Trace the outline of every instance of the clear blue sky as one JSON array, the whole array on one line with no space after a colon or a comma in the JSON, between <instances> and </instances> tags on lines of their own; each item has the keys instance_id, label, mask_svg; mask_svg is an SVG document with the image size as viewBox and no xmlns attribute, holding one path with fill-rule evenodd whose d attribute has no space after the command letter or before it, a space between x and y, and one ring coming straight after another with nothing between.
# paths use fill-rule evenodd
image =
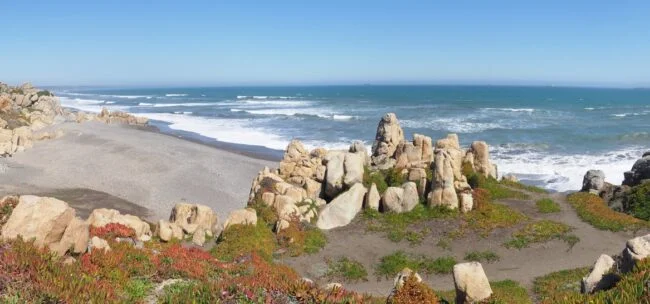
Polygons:
<instances>
[{"instance_id":1,"label":"clear blue sky","mask_svg":"<svg viewBox=\"0 0 650 304\"><path fill-rule=\"evenodd\" d=\"M307 1L260 0L256 1L17 1L5 0L0 3L0 81L15 83L30 81L42 85L248 85L383 83L538 84L628 86L650 86L650 1L554 1L396 1Z\"/></svg>"}]
</instances>

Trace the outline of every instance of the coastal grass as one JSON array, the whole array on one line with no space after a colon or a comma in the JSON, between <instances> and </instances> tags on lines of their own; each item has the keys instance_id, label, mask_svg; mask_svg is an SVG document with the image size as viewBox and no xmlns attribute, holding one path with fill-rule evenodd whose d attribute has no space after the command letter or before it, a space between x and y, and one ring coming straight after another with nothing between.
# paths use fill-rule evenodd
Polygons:
<instances>
[{"instance_id":1,"label":"coastal grass","mask_svg":"<svg viewBox=\"0 0 650 304\"><path fill-rule=\"evenodd\" d=\"M337 280L342 280L346 282L368 281L367 277L368 274L364 266L360 262L350 259L346 257L342 257L334 261L328 260L327 262L328 268L326 276L330 279Z\"/></svg>"},{"instance_id":2,"label":"coastal grass","mask_svg":"<svg viewBox=\"0 0 650 304\"><path fill-rule=\"evenodd\" d=\"M230 226L222 232L217 241L217 245L212 250L212 254L219 259L225 261L231 261L243 254L248 254L254 251L269 262L272 258L273 253L276 249L276 238L272 231L269 229L264 221L258 220L257 225L245 225L239 224Z\"/></svg>"},{"instance_id":3,"label":"coastal grass","mask_svg":"<svg viewBox=\"0 0 650 304\"><path fill-rule=\"evenodd\" d=\"M589 267L571 269L554 272L548 274L534 279L533 285L533 290L539 300L544 301L554 298L561 298L568 295L580 293L581 285L581 279L589 273L590 269Z\"/></svg>"},{"instance_id":4,"label":"coastal grass","mask_svg":"<svg viewBox=\"0 0 650 304\"><path fill-rule=\"evenodd\" d=\"M431 220L457 217L458 212L441 206L430 208L422 204L418 204L411 211L400 213L389 212L381 213L372 209L364 209L362 217L365 223L367 231L379 232L384 233L387 238L394 242L399 242L406 239L411 245L417 245L421 243L423 239L428 233L428 229L413 227L419 223Z\"/></svg>"},{"instance_id":5,"label":"coastal grass","mask_svg":"<svg viewBox=\"0 0 650 304\"><path fill-rule=\"evenodd\" d=\"M471 251L466 253L464 259L466 261L471 261L482 262L491 263L496 262L500 260L500 256L494 252L492 251L486 250L488 251Z\"/></svg>"},{"instance_id":6,"label":"coastal grass","mask_svg":"<svg viewBox=\"0 0 650 304\"><path fill-rule=\"evenodd\" d=\"M625 197L625 203L628 207L630 214L637 218L647 221L650 220L650 182L647 182L640 185L633 187Z\"/></svg>"},{"instance_id":7,"label":"coastal grass","mask_svg":"<svg viewBox=\"0 0 650 304\"><path fill-rule=\"evenodd\" d=\"M518 182L506 180L501 180L499 183L502 185L512 188L526 191L539 194L546 194L549 192L548 191L542 188L530 185L528 185Z\"/></svg>"},{"instance_id":8,"label":"coastal grass","mask_svg":"<svg viewBox=\"0 0 650 304\"><path fill-rule=\"evenodd\" d=\"M613 232L626 230L635 231L641 228L649 226L647 221L644 221L623 213L617 212L609 208L603 199L596 195L582 192L572 194L567 197L569 204L573 206L580 218L584 221L601 230L608 230Z\"/></svg>"},{"instance_id":9,"label":"coastal grass","mask_svg":"<svg viewBox=\"0 0 650 304\"><path fill-rule=\"evenodd\" d=\"M543 189L535 189L531 186L528 186L518 183L506 181L499 181L492 177L487 177L474 171L469 163L464 163L462 169L462 173L467 177L468 183L473 189L481 188L487 190L493 200L506 199L518 199L522 200L529 199L530 196L520 191L514 190L512 188L534 192L537 192Z\"/></svg>"},{"instance_id":10,"label":"coastal grass","mask_svg":"<svg viewBox=\"0 0 650 304\"><path fill-rule=\"evenodd\" d=\"M125 286L124 291L125 292L127 301L131 303L135 303L139 302L143 299L149 294L153 287L153 285L151 281L147 279L143 278L135 278L129 280Z\"/></svg>"},{"instance_id":11,"label":"coastal grass","mask_svg":"<svg viewBox=\"0 0 650 304\"><path fill-rule=\"evenodd\" d=\"M399 187L407 181L406 176L402 174L401 170L393 168L389 169L379 170L371 170L368 166L364 167L363 184L368 190L374 182L379 193L382 194L385 192L388 187Z\"/></svg>"},{"instance_id":12,"label":"coastal grass","mask_svg":"<svg viewBox=\"0 0 650 304\"><path fill-rule=\"evenodd\" d=\"M419 273L430 274L444 274L451 273L455 264L457 263L453 257L449 256L439 257L434 259L426 256L417 256L409 254L400 250L381 258L379 263L375 266L375 274L378 278L382 277L389 278L395 275L405 268L408 268Z\"/></svg>"},{"instance_id":13,"label":"coastal grass","mask_svg":"<svg viewBox=\"0 0 650 304\"><path fill-rule=\"evenodd\" d=\"M522 222L528 220L528 217L522 213L502 204L487 202L481 208L463 215L464 222L462 223L460 228L448 234L448 237L453 238L461 237L469 230L477 232L481 237L487 237L494 229L503 228L509 228Z\"/></svg>"},{"instance_id":14,"label":"coastal grass","mask_svg":"<svg viewBox=\"0 0 650 304\"><path fill-rule=\"evenodd\" d=\"M588 267L565 272L553 273L535 280L535 291L542 303L546 304L557 303L582 303L605 304L611 303L622 304L627 304L650 303L650 293L648 293L648 283L650 280L650 259L647 259L637 262L636 267L629 273L622 275L621 279L613 288L591 294L583 294L579 292L581 275L585 276L589 271Z\"/></svg>"},{"instance_id":15,"label":"coastal grass","mask_svg":"<svg viewBox=\"0 0 650 304\"><path fill-rule=\"evenodd\" d=\"M536 200L536 205L539 212L542 213L553 213L560 212L561 210L560 206L556 202L549 198L545 198L537 201Z\"/></svg>"},{"instance_id":16,"label":"coastal grass","mask_svg":"<svg viewBox=\"0 0 650 304\"><path fill-rule=\"evenodd\" d=\"M553 239L558 239L563 240L569 244L571 248L580 240L576 235L570 235L569 233L573 228L563 223L547 220L536 221L538 222L529 223L520 230L513 233L511 239L504 243L504 246L508 248L513 248L520 249L528 247L533 243L539 243L546 242Z\"/></svg>"},{"instance_id":17,"label":"coastal grass","mask_svg":"<svg viewBox=\"0 0 650 304\"><path fill-rule=\"evenodd\" d=\"M491 304L531 304L533 303L526 289L517 282L510 280L505 280L501 281L489 282L493 292L492 296L486 300L480 302L480 303ZM449 290L445 291L440 291L436 294L442 299L442 303L456 303L455 299L456 295L455 290Z\"/></svg>"}]
</instances>

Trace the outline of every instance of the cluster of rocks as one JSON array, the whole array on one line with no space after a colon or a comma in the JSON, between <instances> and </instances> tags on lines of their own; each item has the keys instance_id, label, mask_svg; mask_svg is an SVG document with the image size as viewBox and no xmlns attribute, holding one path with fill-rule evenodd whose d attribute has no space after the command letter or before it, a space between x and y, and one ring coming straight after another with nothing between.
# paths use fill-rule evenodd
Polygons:
<instances>
[{"instance_id":1,"label":"cluster of rocks","mask_svg":"<svg viewBox=\"0 0 650 304\"><path fill-rule=\"evenodd\" d=\"M316 219L316 225L323 230L348 225L363 207L388 212L406 212L411 210L421 201L426 200L429 206L442 206L467 212L473 209L472 189L468 183L467 176L463 175L463 167L470 167L476 174L497 178L497 167L490 161L488 145L481 141L473 142L468 149L462 149L455 133L435 142L429 137L415 133L412 140L405 140L403 131L395 114L389 112L379 122L371 153L368 153L362 142L354 141L347 150L326 150L320 147L309 152L300 141L294 140L290 142L277 169L264 168L253 181L249 197L249 205L260 203L274 207L278 214L277 228L282 229L288 226L290 221L295 218L306 222ZM405 181L403 185L391 186L380 194L376 184L364 185L364 174L389 170L402 176Z\"/></svg>"},{"instance_id":2,"label":"cluster of rocks","mask_svg":"<svg viewBox=\"0 0 650 304\"><path fill-rule=\"evenodd\" d=\"M598 195L606 201L611 209L622 212L627 212L630 208L627 202L627 195L633 188L648 182L650 182L650 151L643 153L641 158L634 163L630 171L624 172L624 180L621 186L611 184L605 181L605 173L600 170L588 170L584 176L583 181L582 192L589 192L593 194Z\"/></svg>"},{"instance_id":3,"label":"cluster of rocks","mask_svg":"<svg viewBox=\"0 0 650 304\"><path fill-rule=\"evenodd\" d=\"M0 155L9 155L26 150L33 146L34 141L57 138L63 135L62 130L44 131L47 127L64 122L81 122L95 120L107 123L118 123L136 125L144 125L149 121L143 117L137 117L127 113L118 111L111 112L104 108L99 114L83 112L75 112L61 107L58 98L48 91L35 88L29 83L16 87L12 87L0 82Z\"/></svg>"},{"instance_id":4,"label":"cluster of rocks","mask_svg":"<svg viewBox=\"0 0 650 304\"><path fill-rule=\"evenodd\" d=\"M650 234L634 238L627 241L623 250L620 254L613 257L606 254L601 254L596 261L589 274L582 279L581 284L581 291L584 293L592 293L601 290L605 290L614 287L624 274L628 273L633 270L637 262L650 257Z\"/></svg>"}]
</instances>

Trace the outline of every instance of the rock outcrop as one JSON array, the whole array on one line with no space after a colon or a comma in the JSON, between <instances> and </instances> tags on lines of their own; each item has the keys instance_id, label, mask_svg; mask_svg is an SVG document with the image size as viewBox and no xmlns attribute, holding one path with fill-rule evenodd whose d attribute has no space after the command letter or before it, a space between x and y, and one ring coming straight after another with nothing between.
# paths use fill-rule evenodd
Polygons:
<instances>
[{"instance_id":1,"label":"rock outcrop","mask_svg":"<svg viewBox=\"0 0 650 304\"><path fill-rule=\"evenodd\" d=\"M365 203L365 208L376 210L379 210L379 205L381 198L375 183L372 183L370 188L366 196Z\"/></svg>"},{"instance_id":2,"label":"rock outcrop","mask_svg":"<svg viewBox=\"0 0 650 304\"><path fill-rule=\"evenodd\" d=\"M317 222L317 227L326 230L348 225L362 208L364 197L367 191L365 187L360 183L357 183L348 190L338 196L328 204L320 211Z\"/></svg>"},{"instance_id":3,"label":"rock outcrop","mask_svg":"<svg viewBox=\"0 0 650 304\"><path fill-rule=\"evenodd\" d=\"M146 117L136 116L125 112L119 111L110 111L104 107L101 112L95 117L95 120L107 123L113 123L133 125L145 125L148 123L148 119ZM86 112L84 115L88 115Z\"/></svg>"},{"instance_id":4,"label":"rock outcrop","mask_svg":"<svg viewBox=\"0 0 650 304\"><path fill-rule=\"evenodd\" d=\"M165 241L169 241L171 238L184 239L186 234L192 237L193 242L198 246L202 246L205 242L206 237L211 237L220 230L218 220L218 216L210 207L198 204L183 203L176 204L172 211L168 222L160 220L159 225L159 237Z\"/></svg>"},{"instance_id":5,"label":"rock outcrop","mask_svg":"<svg viewBox=\"0 0 650 304\"><path fill-rule=\"evenodd\" d=\"M465 161L469 162L475 171L487 177L497 178L497 169L495 165L491 163L489 155L489 148L487 144L483 141L474 141L467 152L465 157Z\"/></svg>"},{"instance_id":6,"label":"rock outcrop","mask_svg":"<svg viewBox=\"0 0 650 304\"><path fill-rule=\"evenodd\" d=\"M631 170L624 173L624 178L623 185L632 187L640 184L646 181L650 181L650 151L643 154L642 158L636 161Z\"/></svg>"},{"instance_id":7,"label":"rock outcrop","mask_svg":"<svg viewBox=\"0 0 650 304\"><path fill-rule=\"evenodd\" d=\"M372 148L372 155L371 160L373 165L383 168L388 168L393 167L395 162L394 157L397 147L404 139L404 135L397 118L394 113L386 113L378 125L374 142Z\"/></svg>"},{"instance_id":8,"label":"rock outcrop","mask_svg":"<svg viewBox=\"0 0 650 304\"><path fill-rule=\"evenodd\" d=\"M121 224L134 230L136 239L143 241L149 241L152 236L151 228L149 224L136 216L127 214L121 214L118 210L102 208L100 209L96 209L92 211L87 221L90 226L97 227L103 227L110 223L114 223Z\"/></svg>"},{"instance_id":9,"label":"rock outcrop","mask_svg":"<svg viewBox=\"0 0 650 304\"><path fill-rule=\"evenodd\" d=\"M603 171L599 170L589 170L585 175L583 179L583 185L581 191L588 192L593 192L598 195L603 188L604 188L605 184L605 175Z\"/></svg>"},{"instance_id":10,"label":"rock outcrop","mask_svg":"<svg viewBox=\"0 0 650 304\"><path fill-rule=\"evenodd\" d=\"M396 163L394 167L398 169L409 168L428 168L433 161L434 156L431 138L420 134L413 134L413 142L406 141L402 141L397 147L395 154Z\"/></svg>"},{"instance_id":11,"label":"rock outcrop","mask_svg":"<svg viewBox=\"0 0 650 304\"><path fill-rule=\"evenodd\" d=\"M228 217L224 223L223 229L227 229L229 226L241 224L242 225L257 225L257 215L255 209L249 208L244 209L238 209L231 212Z\"/></svg>"},{"instance_id":12,"label":"rock outcrop","mask_svg":"<svg viewBox=\"0 0 650 304\"><path fill-rule=\"evenodd\" d=\"M492 290L486 275L481 264L477 262L470 262L457 264L453 268L453 276L456 292L456 303L477 303L489 298L492 294Z\"/></svg>"},{"instance_id":13,"label":"rock outcrop","mask_svg":"<svg viewBox=\"0 0 650 304\"><path fill-rule=\"evenodd\" d=\"M452 156L445 150L437 150L434 161L433 178L431 184L431 191L428 197L428 204L431 206L443 205L451 209L456 209L459 207L457 195L454 186L454 172Z\"/></svg>"},{"instance_id":14,"label":"rock outcrop","mask_svg":"<svg viewBox=\"0 0 650 304\"><path fill-rule=\"evenodd\" d=\"M419 197L417 187L414 182L408 182L399 187L389 187L385 192L382 198L382 206L384 211L399 213L410 211L419 203Z\"/></svg>"}]
</instances>

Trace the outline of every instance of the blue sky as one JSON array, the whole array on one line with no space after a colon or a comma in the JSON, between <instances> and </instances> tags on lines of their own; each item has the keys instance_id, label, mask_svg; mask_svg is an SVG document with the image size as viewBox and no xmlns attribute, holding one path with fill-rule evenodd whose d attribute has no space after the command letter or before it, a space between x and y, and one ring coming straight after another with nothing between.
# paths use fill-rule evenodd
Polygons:
<instances>
[{"instance_id":1,"label":"blue sky","mask_svg":"<svg viewBox=\"0 0 650 304\"><path fill-rule=\"evenodd\" d=\"M0 1L0 81L15 83L30 81L42 85L251 85L390 83L518 84L614 86L650 86L650 1L377 1L281 1L12 1Z\"/></svg>"}]
</instances>

